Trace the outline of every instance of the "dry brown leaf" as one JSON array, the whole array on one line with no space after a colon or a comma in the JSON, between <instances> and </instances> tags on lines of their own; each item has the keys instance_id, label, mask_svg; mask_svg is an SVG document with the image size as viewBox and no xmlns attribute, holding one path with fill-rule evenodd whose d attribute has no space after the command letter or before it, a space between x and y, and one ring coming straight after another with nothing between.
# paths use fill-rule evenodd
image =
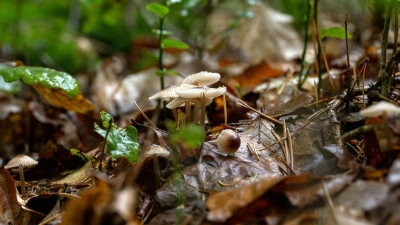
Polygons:
<instances>
[{"instance_id":1,"label":"dry brown leaf","mask_svg":"<svg viewBox=\"0 0 400 225\"><path fill-rule=\"evenodd\" d=\"M30 212L23 210L21 206L17 200L17 195L15 183L14 179L10 175L7 170L5 170L3 166L0 169L0 196L1 194L0 203L0 224L9 224L22 225L26 225L30 224L31 216Z\"/></svg>"},{"instance_id":2,"label":"dry brown leaf","mask_svg":"<svg viewBox=\"0 0 400 225\"><path fill-rule=\"evenodd\" d=\"M284 177L270 177L270 178L254 183L250 185L227 191L214 194L210 196L207 202L208 208L210 209L210 213L208 215L208 219L212 221L220 222L224 222L235 214L235 212L243 208L251 203L261 196L267 191L286 178Z\"/></svg>"},{"instance_id":3,"label":"dry brown leaf","mask_svg":"<svg viewBox=\"0 0 400 225\"><path fill-rule=\"evenodd\" d=\"M31 86L40 94L51 104L54 106L67 109L67 110L74 111L84 114L91 112L94 110L94 105L87 99L81 94L77 95L74 99L69 98L65 91L64 91L60 89L52 89L48 88L41 84L32 84Z\"/></svg>"},{"instance_id":4,"label":"dry brown leaf","mask_svg":"<svg viewBox=\"0 0 400 225\"><path fill-rule=\"evenodd\" d=\"M241 88L245 89L248 88L252 88L262 83L267 81L269 79L280 76L284 73L284 71L281 67L272 66L267 63L263 61L247 69L241 74L237 76L234 76L233 79L239 83Z\"/></svg>"}]
</instances>

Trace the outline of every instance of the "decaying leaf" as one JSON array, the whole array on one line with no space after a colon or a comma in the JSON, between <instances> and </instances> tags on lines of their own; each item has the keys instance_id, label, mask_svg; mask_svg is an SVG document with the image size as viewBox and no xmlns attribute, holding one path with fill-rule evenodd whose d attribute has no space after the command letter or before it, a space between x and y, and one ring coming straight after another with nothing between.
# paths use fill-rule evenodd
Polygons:
<instances>
[{"instance_id":1,"label":"decaying leaf","mask_svg":"<svg viewBox=\"0 0 400 225\"><path fill-rule=\"evenodd\" d=\"M26 225L31 224L30 219L31 221L31 216L30 212L24 210L18 202L17 199L17 191L14 180L10 175L7 170L2 167L0 169L0 192L2 197L0 199L0 224L5 224Z\"/></svg>"},{"instance_id":2,"label":"decaying leaf","mask_svg":"<svg viewBox=\"0 0 400 225\"><path fill-rule=\"evenodd\" d=\"M210 210L208 217L209 220L214 221L223 222L234 215L237 211L245 207L254 201L261 196L267 191L285 178L286 177L271 177L267 179L260 181L250 185L235 189L224 192L217 193L210 196L207 202L207 205Z\"/></svg>"},{"instance_id":3,"label":"decaying leaf","mask_svg":"<svg viewBox=\"0 0 400 225\"><path fill-rule=\"evenodd\" d=\"M63 90L59 89L54 89L48 88L45 86L41 84L32 84L32 87L45 98L48 102L54 106L67 109L67 110L74 111L84 114L90 112L94 111L95 108L93 104L81 94L80 93L73 98L72 99L68 96L67 96Z\"/></svg>"},{"instance_id":4,"label":"decaying leaf","mask_svg":"<svg viewBox=\"0 0 400 225\"><path fill-rule=\"evenodd\" d=\"M207 202L210 211L207 218L212 221L221 222L227 221L228 224L239 223L245 223L258 220L262 218L271 219L278 223L283 218L288 218L291 214L296 215L298 209L310 204L321 202L326 193L322 183L324 181L329 192L333 195L347 187L348 183L358 177L362 171L357 166L348 172L331 178L322 178L314 175L306 174L296 176L282 177L280 176L267 178L249 185L211 195Z\"/></svg>"}]
</instances>

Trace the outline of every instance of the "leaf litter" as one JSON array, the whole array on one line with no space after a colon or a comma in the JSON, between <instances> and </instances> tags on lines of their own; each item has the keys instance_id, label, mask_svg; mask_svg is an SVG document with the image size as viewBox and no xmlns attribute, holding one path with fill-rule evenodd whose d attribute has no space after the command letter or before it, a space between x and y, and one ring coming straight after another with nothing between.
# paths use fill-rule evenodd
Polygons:
<instances>
[{"instance_id":1,"label":"leaf litter","mask_svg":"<svg viewBox=\"0 0 400 225\"><path fill-rule=\"evenodd\" d=\"M19 198L19 179L17 171L0 169L1 213L0 222L6 224L79 224L318 224L399 224L399 194L399 119L398 114L374 115L367 119L358 112L385 97L373 95L374 84L364 87L356 85L351 90L343 91L346 75L334 70L334 87L325 75L322 80L323 94L329 99L316 102L314 79L310 74L301 90L297 86L298 64L286 60L299 53L300 39L288 26L288 18L264 4L254 8L256 16L248 19L232 36L227 45L246 56L238 59L243 61L226 63L223 55L210 56L221 60L217 66L204 60L200 68L214 68L215 72L227 72L214 87L227 86L226 99L218 96L208 107L206 130L211 132L204 138L203 130L198 134L196 123L203 123L195 113L187 120L184 107L177 108L175 122L163 124L162 112L147 98L159 91L153 68L123 77L127 66L117 58L105 60L98 71L92 87L92 98L97 107L111 113L91 114L95 106L81 94L76 82L63 81L67 86L53 86L54 78L70 79L69 75L48 69L21 67L0 70L6 81L22 80L33 88L44 99L27 100L28 108L9 97L0 102L6 107L0 119L13 121L12 131L1 131L3 145L22 149L24 144L9 145L10 137L32 129L32 137L45 136L47 140L36 141L31 151L39 162L37 167L25 171L29 198ZM213 143L224 128L235 131L242 142L234 154L226 154ZM392 92L386 99L396 110L398 101L398 81L394 79ZM344 30L340 28L324 29L326 36L342 37ZM181 71L193 71L193 64L182 59L176 67ZM133 116L138 106L142 108L153 123ZM178 86L182 77L173 77L167 83ZM346 65L331 60L331 65L347 70ZM223 124L225 106L228 112L228 124ZM285 26L276 26L275 19ZM185 121L196 121L188 126ZM196 105L189 103L194 112ZM241 68L233 68L237 62ZM264 41L266 37L271 37L269 42ZM337 61L342 55L335 55ZM32 71L35 76L27 76ZM22 88L23 93L30 93Z\"/></svg>"}]
</instances>

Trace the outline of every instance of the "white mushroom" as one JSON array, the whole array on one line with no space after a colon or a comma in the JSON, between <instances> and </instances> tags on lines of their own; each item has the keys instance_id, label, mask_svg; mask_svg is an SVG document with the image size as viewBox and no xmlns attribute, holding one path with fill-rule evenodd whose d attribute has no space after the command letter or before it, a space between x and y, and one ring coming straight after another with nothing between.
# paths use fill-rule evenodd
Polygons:
<instances>
[{"instance_id":1,"label":"white mushroom","mask_svg":"<svg viewBox=\"0 0 400 225\"><path fill-rule=\"evenodd\" d=\"M151 144L153 145L149 146L144 154L144 157L148 158L146 157L158 156L166 158L167 157L170 155L170 152L163 147L160 146L155 144Z\"/></svg>"},{"instance_id":2,"label":"white mushroom","mask_svg":"<svg viewBox=\"0 0 400 225\"><path fill-rule=\"evenodd\" d=\"M201 109L201 115L200 122L202 127L204 127L205 119L205 110L206 102L218 96L219 96L223 95L226 91L226 87L212 88L205 88L199 87L189 88L185 86L183 87L178 87L174 90L179 97L187 99L197 99L200 101Z\"/></svg>"},{"instance_id":3,"label":"white mushroom","mask_svg":"<svg viewBox=\"0 0 400 225\"><path fill-rule=\"evenodd\" d=\"M199 86L205 86L210 85L219 81L220 79L220 75L219 73L215 73L202 71L203 72L198 72L200 73L193 74L185 78L182 82L182 84L189 84Z\"/></svg>"},{"instance_id":4,"label":"white mushroom","mask_svg":"<svg viewBox=\"0 0 400 225\"><path fill-rule=\"evenodd\" d=\"M385 101L381 101L377 103L366 108L362 110L360 110L360 115L366 117L374 117L384 115L382 114L386 113L386 115L400 114L400 107L397 106L391 103Z\"/></svg>"},{"instance_id":5,"label":"white mushroom","mask_svg":"<svg viewBox=\"0 0 400 225\"><path fill-rule=\"evenodd\" d=\"M152 96L149 97L149 100L155 100L159 99L167 101L169 101L178 97L178 96L175 92L175 87L177 86L170 86L158 92Z\"/></svg>"},{"instance_id":6,"label":"white mushroom","mask_svg":"<svg viewBox=\"0 0 400 225\"><path fill-rule=\"evenodd\" d=\"M25 182L24 173L23 169L26 167L30 167L35 166L39 163L38 162L30 157L22 154L19 154L8 162L4 167L5 169L18 168L19 168L20 178L21 186L21 190L22 198L25 198L26 196L26 191Z\"/></svg>"}]
</instances>

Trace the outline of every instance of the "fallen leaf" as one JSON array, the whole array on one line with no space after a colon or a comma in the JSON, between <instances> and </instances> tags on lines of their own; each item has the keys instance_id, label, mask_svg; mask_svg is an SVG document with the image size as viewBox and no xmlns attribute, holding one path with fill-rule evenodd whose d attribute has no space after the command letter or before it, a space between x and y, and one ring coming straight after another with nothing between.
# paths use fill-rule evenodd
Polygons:
<instances>
[{"instance_id":1,"label":"fallen leaf","mask_svg":"<svg viewBox=\"0 0 400 225\"><path fill-rule=\"evenodd\" d=\"M17 200L17 195L15 183L14 179L10 175L7 170L4 169L4 167L0 167L0 193L2 197L0 199L0 223L5 224L26 225L31 224L30 219L31 221L31 214L27 211L23 210L21 206Z\"/></svg>"}]
</instances>

